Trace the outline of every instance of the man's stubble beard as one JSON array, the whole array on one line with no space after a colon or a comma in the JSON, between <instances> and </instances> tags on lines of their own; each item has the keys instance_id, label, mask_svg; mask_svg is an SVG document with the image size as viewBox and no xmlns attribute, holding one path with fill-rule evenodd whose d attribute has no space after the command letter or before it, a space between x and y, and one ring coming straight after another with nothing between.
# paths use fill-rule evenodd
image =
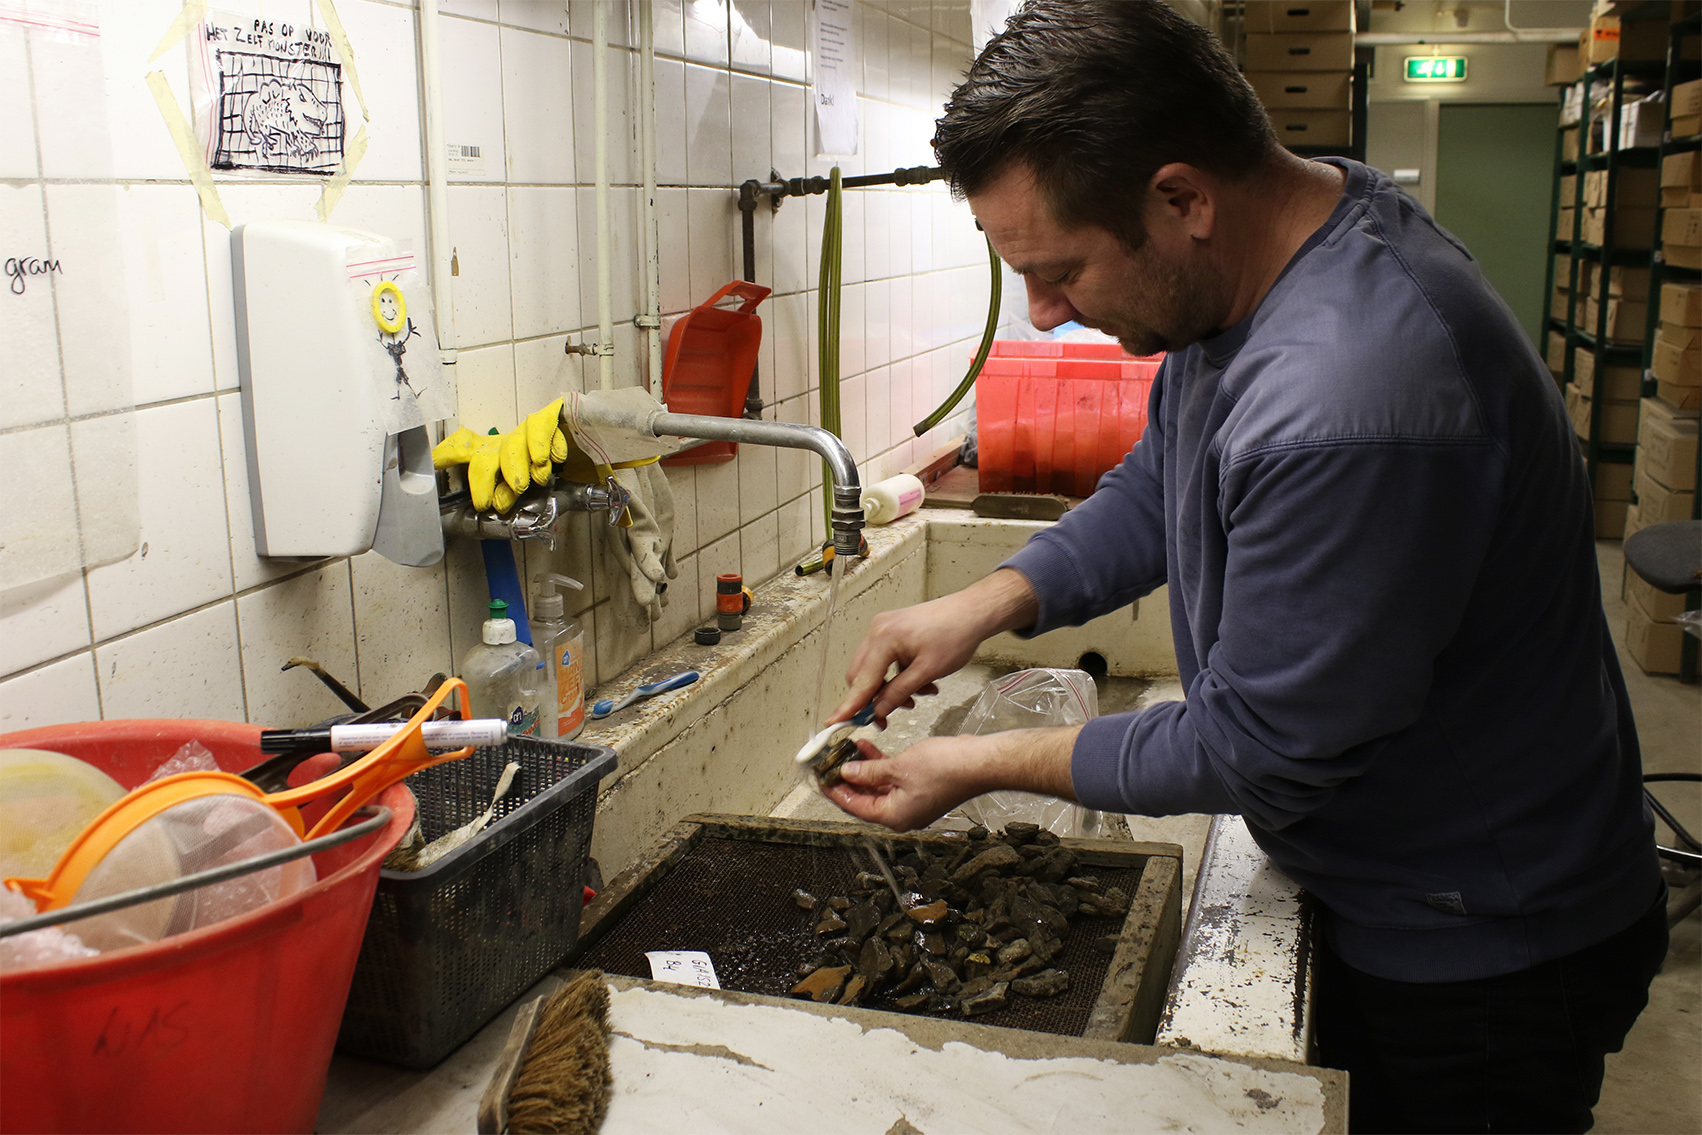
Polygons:
<instances>
[{"instance_id":1,"label":"man's stubble beard","mask_svg":"<svg viewBox=\"0 0 1702 1135\"><path fill-rule=\"evenodd\" d=\"M1226 305L1220 297L1218 281L1205 265L1186 265L1170 261L1149 252L1139 257L1126 316L1114 316L1103 329L1115 334L1124 352L1140 357L1179 350L1221 330L1220 324Z\"/></svg>"}]
</instances>

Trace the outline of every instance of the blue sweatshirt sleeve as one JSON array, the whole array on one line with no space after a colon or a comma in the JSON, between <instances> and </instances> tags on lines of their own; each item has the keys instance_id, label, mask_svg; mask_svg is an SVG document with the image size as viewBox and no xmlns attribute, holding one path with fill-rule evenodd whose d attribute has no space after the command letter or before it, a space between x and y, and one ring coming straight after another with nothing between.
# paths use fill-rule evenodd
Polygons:
<instances>
[{"instance_id":1,"label":"blue sweatshirt sleeve","mask_svg":"<svg viewBox=\"0 0 1702 1135\"><path fill-rule=\"evenodd\" d=\"M1151 815L1208 812L1243 814L1268 830L1280 830L1324 804L1336 788L1365 770L1389 738L1414 724L1426 703L1437 658L1459 625L1493 529L1501 464L1487 441L1428 442L1391 440L1280 447L1230 462L1224 470L1216 506L1228 539L1217 637L1182 701L1097 719L1084 728L1073 751L1072 776L1079 800L1092 807Z\"/></svg>"},{"instance_id":2,"label":"blue sweatshirt sleeve","mask_svg":"<svg viewBox=\"0 0 1702 1135\"><path fill-rule=\"evenodd\" d=\"M1026 638L1063 626L1079 624L1132 603L1166 583L1166 557L1164 510L1164 439L1161 406L1166 361L1154 383L1143 436L1119 465L1102 475L1091 497L1030 539L1025 546L999 566L1018 570L1033 585L1039 604L1037 624L1016 634Z\"/></svg>"}]
</instances>

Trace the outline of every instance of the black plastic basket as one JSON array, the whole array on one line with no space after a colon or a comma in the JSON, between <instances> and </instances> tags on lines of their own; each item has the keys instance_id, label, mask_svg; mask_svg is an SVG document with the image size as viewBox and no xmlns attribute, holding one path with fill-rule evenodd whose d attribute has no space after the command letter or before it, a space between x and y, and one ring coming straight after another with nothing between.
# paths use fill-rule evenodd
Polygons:
<instances>
[{"instance_id":1,"label":"black plastic basket","mask_svg":"<svg viewBox=\"0 0 1702 1135\"><path fill-rule=\"evenodd\" d=\"M467 757L410 776L424 838L429 842L473 820L488 807L505 765L516 760L521 769L484 831L417 873L382 870L338 1038L339 1051L414 1068L434 1066L562 961L577 941L599 780L616 766L613 749L584 743L514 738L501 746L478 749Z\"/></svg>"}]
</instances>

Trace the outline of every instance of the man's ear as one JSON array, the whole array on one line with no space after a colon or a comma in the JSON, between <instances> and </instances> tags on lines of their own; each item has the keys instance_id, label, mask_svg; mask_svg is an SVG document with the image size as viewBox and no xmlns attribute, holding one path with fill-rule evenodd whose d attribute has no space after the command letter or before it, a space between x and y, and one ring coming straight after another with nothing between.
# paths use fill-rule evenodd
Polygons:
<instances>
[{"instance_id":1,"label":"man's ear","mask_svg":"<svg viewBox=\"0 0 1702 1135\"><path fill-rule=\"evenodd\" d=\"M1157 225L1173 233L1197 240L1208 240L1215 230L1216 183L1198 168L1184 163L1170 163L1157 170L1150 180L1146 219L1149 227Z\"/></svg>"}]
</instances>

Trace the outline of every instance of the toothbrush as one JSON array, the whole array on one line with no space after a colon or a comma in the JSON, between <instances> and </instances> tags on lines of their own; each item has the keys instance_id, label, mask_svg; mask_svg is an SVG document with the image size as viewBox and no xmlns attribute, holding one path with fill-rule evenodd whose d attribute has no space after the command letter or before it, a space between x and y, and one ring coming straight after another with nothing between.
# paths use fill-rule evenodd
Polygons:
<instances>
[{"instance_id":1,"label":"toothbrush","mask_svg":"<svg viewBox=\"0 0 1702 1135\"><path fill-rule=\"evenodd\" d=\"M638 701L687 686L698 680L700 674L695 671L686 671L654 683L640 686L619 700L605 699L597 701L589 710L588 719L602 719Z\"/></svg>"}]
</instances>

